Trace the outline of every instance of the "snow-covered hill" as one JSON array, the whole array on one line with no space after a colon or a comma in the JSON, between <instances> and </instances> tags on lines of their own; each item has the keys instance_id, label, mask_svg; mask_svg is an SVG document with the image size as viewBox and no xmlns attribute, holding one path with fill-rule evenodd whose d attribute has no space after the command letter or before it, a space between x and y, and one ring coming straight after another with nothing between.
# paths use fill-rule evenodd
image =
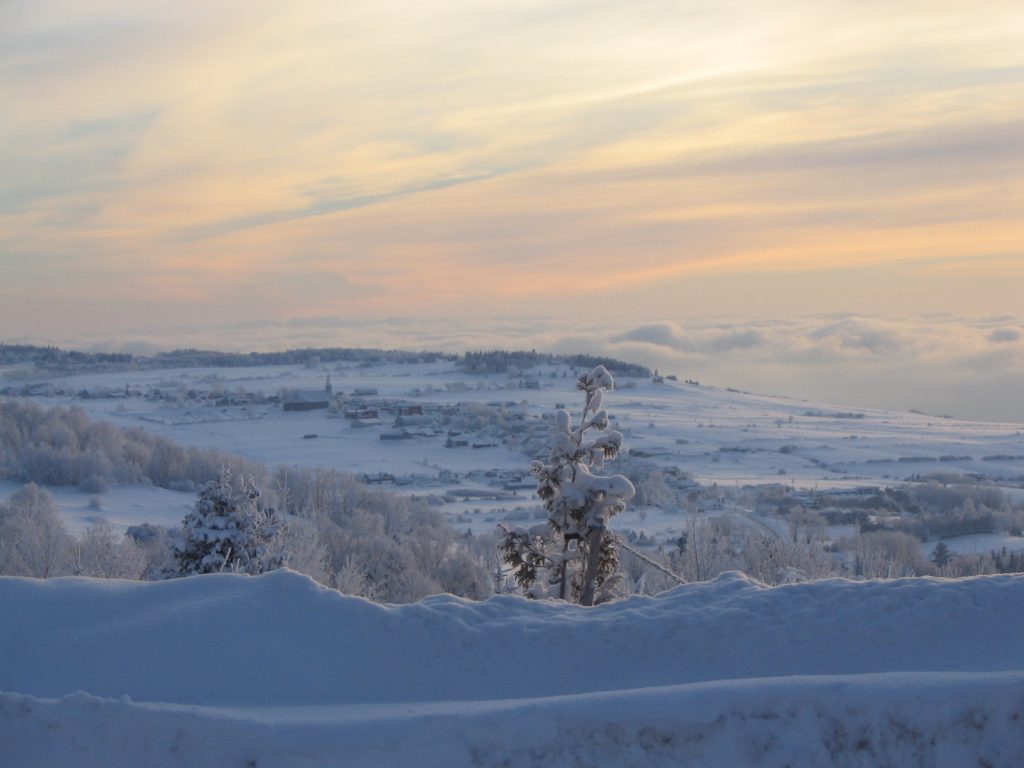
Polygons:
<instances>
[{"instance_id":1,"label":"snow-covered hill","mask_svg":"<svg viewBox=\"0 0 1024 768\"><path fill-rule=\"evenodd\" d=\"M24 371L0 369L0 387L47 405L83 407L92 418L170 438L179 444L228 451L271 466L281 465L337 469L373 478L402 493L433 497L454 527L478 534L493 533L499 521L519 525L541 509L526 473L531 446L544 452L555 405L579 408L573 371L566 365L544 364L525 373L474 375L444 360L430 362L163 369L58 376L38 371L24 381ZM630 462L666 473L683 473L708 486L781 485L804 492L899 485L911 478L967 478L1024 500L1024 425L987 423L765 396L677 381L619 377L619 388L604 400L616 426L625 433ZM79 532L100 514L122 527L137 523L178 524L195 496L141 487L100 492L53 489L69 526ZM634 531L671 545L687 527L679 499L650 515L634 505L614 521L617 529ZM327 409L286 413L280 404L267 401L281 391L322 389L329 376L336 393L347 392L337 419ZM380 439L394 434L400 405L439 416L427 426L413 426L409 439ZM356 402L380 411L369 425L342 417ZM458 432L463 447L447 448L449 432ZM1016 536L1004 543L1012 550L1024 547ZM356 391L375 391L378 395L357 398ZM3 497L17 488L0 486Z\"/></svg>"},{"instance_id":2,"label":"snow-covered hill","mask_svg":"<svg viewBox=\"0 0 1024 768\"><path fill-rule=\"evenodd\" d=\"M1024 577L1002 576L949 581L925 579L872 582L831 581L767 588L735 573L649 598L638 597L591 609L499 597L479 604L441 596L406 606L383 606L340 595L290 571L255 577L220 575L164 582L0 579L0 764L14 766L397 766L688 765L1015 766L1024 752Z\"/></svg>"},{"instance_id":3,"label":"snow-covered hill","mask_svg":"<svg viewBox=\"0 0 1024 768\"><path fill-rule=\"evenodd\" d=\"M396 364L177 369L54 376L41 373L27 385L13 378L10 370L0 368L0 386L14 382L42 405L73 405L85 409L92 418L143 429L185 445L223 449L271 465L281 464L342 469L356 473L431 474L442 468L461 474L474 470L523 468L525 458L516 447L501 444L510 424L486 423L481 432L465 432L471 443L497 443L492 448L443 450L448 424L437 436L381 442L380 434L395 431L393 413L382 411L379 425L353 430L345 419L329 419L326 411L284 412L279 404L235 404L234 392L273 396L280 390L319 389L330 376L336 391L346 390L348 402L417 405L427 409L459 406L505 408L508 420L525 428L563 404L573 411L581 405L574 387L575 372L566 366L544 365L521 375L473 375L444 362ZM965 472L1015 479L1024 474L1024 425L959 420L916 413L894 412L768 396L680 382L619 377L617 390L604 401L610 415L626 434L629 451L664 465L677 465L705 483L785 482L802 486L843 487L861 484L888 484L919 472ZM215 390L224 400L189 400L182 393L210 394ZM353 396L359 389L379 393L366 399ZM133 396L125 396L127 377Z\"/></svg>"}]
</instances>

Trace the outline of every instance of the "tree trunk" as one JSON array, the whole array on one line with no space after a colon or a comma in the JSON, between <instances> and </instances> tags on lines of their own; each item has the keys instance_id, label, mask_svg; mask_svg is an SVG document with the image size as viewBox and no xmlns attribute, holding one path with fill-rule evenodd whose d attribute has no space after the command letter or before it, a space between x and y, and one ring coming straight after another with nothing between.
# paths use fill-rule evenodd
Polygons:
<instances>
[{"instance_id":1,"label":"tree trunk","mask_svg":"<svg viewBox=\"0 0 1024 768\"><path fill-rule=\"evenodd\" d=\"M559 598L562 600L566 600L567 572L566 556L568 549L568 540L564 540L563 543L562 559L561 564L562 570L561 572Z\"/></svg>"},{"instance_id":2,"label":"tree trunk","mask_svg":"<svg viewBox=\"0 0 1024 768\"><path fill-rule=\"evenodd\" d=\"M593 606L595 597L596 581L600 562L604 528L592 528L588 536L588 555L584 573L584 577L581 591L580 604L586 606Z\"/></svg>"}]
</instances>

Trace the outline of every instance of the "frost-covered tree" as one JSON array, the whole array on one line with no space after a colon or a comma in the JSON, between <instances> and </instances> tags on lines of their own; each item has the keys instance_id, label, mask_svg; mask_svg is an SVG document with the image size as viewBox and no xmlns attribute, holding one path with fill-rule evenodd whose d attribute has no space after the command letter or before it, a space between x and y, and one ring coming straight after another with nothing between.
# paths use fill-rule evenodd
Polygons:
<instances>
[{"instance_id":1,"label":"frost-covered tree","mask_svg":"<svg viewBox=\"0 0 1024 768\"><path fill-rule=\"evenodd\" d=\"M11 496L5 504L0 504L0 574L47 578L67 572L67 557L73 540L64 525L55 501L49 491L30 483Z\"/></svg>"},{"instance_id":2,"label":"frost-covered tree","mask_svg":"<svg viewBox=\"0 0 1024 768\"><path fill-rule=\"evenodd\" d=\"M772 535L755 534L746 539L739 554L743 572L767 584L773 585L826 578L837 575L837 567L830 554L826 552L821 541L802 538L796 541Z\"/></svg>"},{"instance_id":3,"label":"frost-covered tree","mask_svg":"<svg viewBox=\"0 0 1024 768\"><path fill-rule=\"evenodd\" d=\"M593 605L598 596L607 597L619 564L614 538L605 535L609 518L625 509L625 503L635 495L634 485L623 475L601 476L605 462L614 459L622 449L623 437L620 432L608 429L609 417L602 405L604 391L614 388L613 378L603 365L599 365L577 379L577 387L584 395L582 418L574 429L569 411L560 408L556 413L551 446L547 461L532 461L530 470L538 483L538 493L548 513L548 522L530 529L505 527L502 545L504 561L513 568L516 580L531 596L578 600L582 605ZM590 440L590 432L599 433Z\"/></svg>"},{"instance_id":4,"label":"frost-covered tree","mask_svg":"<svg viewBox=\"0 0 1024 768\"><path fill-rule=\"evenodd\" d=\"M117 533L107 520L100 518L91 524L76 541L72 549L72 572L77 575L101 578L139 579L146 567L145 553L131 537Z\"/></svg>"},{"instance_id":5,"label":"frost-covered tree","mask_svg":"<svg viewBox=\"0 0 1024 768\"><path fill-rule=\"evenodd\" d=\"M330 579L329 556L317 532L315 525L311 521L285 514L285 521L279 534L275 537L270 549L271 555L279 558L282 564L321 583L328 584Z\"/></svg>"},{"instance_id":6,"label":"frost-covered tree","mask_svg":"<svg viewBox=\"0 0 1024 768\"><path fill-rule=\"evenodd\" d=\"M183 520L182 541L174 549L180 575L188 575L227 572L258 574L281 567L285 559L283 552L274 543L283 529L283 523L274 509L262 502L259 491L250 479L242 478L237 484L233 482L230 472L225 469L217 481L210 482L201 490L194 508Z\"/></svg>"}]
</instances>

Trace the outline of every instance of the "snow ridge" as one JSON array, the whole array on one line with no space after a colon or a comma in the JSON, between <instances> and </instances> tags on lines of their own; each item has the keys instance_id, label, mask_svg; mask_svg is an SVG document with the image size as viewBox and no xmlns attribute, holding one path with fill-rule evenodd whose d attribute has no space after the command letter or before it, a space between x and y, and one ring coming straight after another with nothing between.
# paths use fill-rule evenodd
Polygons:
<instances>
[{"instance_id":1,"label":"snow ridge","mask_svg":"<svg viewBox=\"0 0 1024 768\"><path fill-rule=\"evenodd\" d=\"M255 577L227 574L151 583L79 579L0 579L0 714L0 741L13 746L17 766L60 764L73 753L75 765L104 765L95 757L134 743L147 750L146 765L181 765L183 752L196 757L192 764L245 764L248 748L256 765L328 765L344 749L351 765L673 765L685 760L704 765L979 765L1014 765L1010 755L1024 754L1024 610L1024 577L1007 575L958 580L826 581L769 588L739 574L589 609L501 596L478 604L445 595L404 606L384 606L341 595L286 569Z\"/></svg>"}]
</instances>

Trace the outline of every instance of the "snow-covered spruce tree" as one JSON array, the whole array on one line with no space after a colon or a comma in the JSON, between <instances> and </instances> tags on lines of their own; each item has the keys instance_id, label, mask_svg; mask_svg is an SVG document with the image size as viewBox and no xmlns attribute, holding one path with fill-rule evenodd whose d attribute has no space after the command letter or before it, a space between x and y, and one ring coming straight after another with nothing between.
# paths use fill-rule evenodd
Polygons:
<instances>
[{"instance_id":1,"label":"snow-covered spruce tree","mask_svg":"<svg viewBox=\"0 0 1024 768\"><path fill-rule=\"evenodd\" d=\"M258 574L284 566L284 554L273 544L285 526L274 509L262 503L259 491L250 479L243 477L235 484L228 470L223 470L219 479L208 483L200 492L194 508L183 520L182 540L174 549L179 572L182 576L222 572Z\"/></svg>"},{"instance_id":2,"label":"snow-covered spruce tree","mask_svg":"<svg viewBox=\"0 0 1024 768\"><path fill-rule=\"evenodd\" d=\"M615 458L622 448L623 435L608 428L608 413L601 408L604 391L614 387L613 378L603 365L598 365L590 372L579 377L576 388L583 392L585 401L581 421L574 429L569 411L558 409L547 462L533 461L530 470L538 482L538 493L548 512L548 522L528 529L503 527L503 560L512 567L517 582L532 596L577 600L584 605L593 605L597 597L606 598L618 568L618 556L613 538L604 534L609 518L625 509L625 503L635 495L635 487L622 475L602 476L604 463ZM588 440L591 430L599 434Z\"/></svg>"}]
</instances>

